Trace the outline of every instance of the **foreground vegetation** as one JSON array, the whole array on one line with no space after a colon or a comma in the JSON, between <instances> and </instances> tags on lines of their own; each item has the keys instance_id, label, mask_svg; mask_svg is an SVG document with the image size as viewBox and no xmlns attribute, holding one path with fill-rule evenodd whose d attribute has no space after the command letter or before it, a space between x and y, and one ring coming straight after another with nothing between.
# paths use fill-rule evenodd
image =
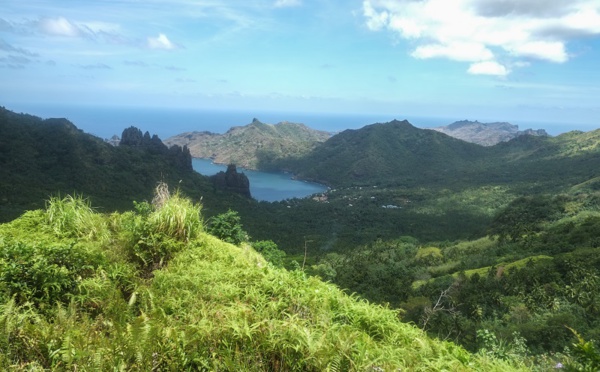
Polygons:
<instances>
[{"instance_id":1,"label":"foreground vegetation","mask_svg":"<svg viewBox=\"0 0 600 372\"><path fill-rule=\"evenodd\" d=\"M15 370L200 370L312 371L335 370L471 370L505 371L524 368L518 362L502 361L485 354L474 355L451 343L430 339L420 330L399 320L399 312L345 294L336 287L296 270L291 272L272 266L248 245L234 246L205 233L200 206L177 194L170 196L163 187L153 203L137 203L134 211L106 215L97 213L81 197L51 198L45 210L31 211L0 228L0 368Z\"/></svg>"}]
</instances>

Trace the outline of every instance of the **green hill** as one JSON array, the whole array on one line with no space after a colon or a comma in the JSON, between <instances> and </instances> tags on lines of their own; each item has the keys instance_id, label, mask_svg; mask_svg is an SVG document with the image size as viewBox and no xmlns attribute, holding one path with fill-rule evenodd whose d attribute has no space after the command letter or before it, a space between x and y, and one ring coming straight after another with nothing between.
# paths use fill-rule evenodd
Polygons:
<instances>
[{"instance_id":1,"label":"green hill","mask_svg":"<svg viewBox=\"0 0 600 372\"><path fill-rule=\"evenodd\" d=\"M587 133L570 133L555 137L523 135L510 141L487 147L465 142L435 131L416 128L406 121L394 121L387 123L370 125L356 130L347 130L335 135L303 157L281 161L279 167L291 170L301 178L322 182L335 187L384 185L398 187L441 187L460 188L487 185L505 185L529 187L532 183L542 188L558 188L585 181L592 175L597 173L597 166L600 162L600 150L597 145L599 131ZM554 177L559 172L562 177Z\"/></svg>"},{"instance_id":2,"label":"green hill","mask_svg":"<svg viewBox=\"0 0 600 372\"><path fill-rule=\"evenodd\" d=\"M414 326L400 322L398 312L345 294L336 287L296 270L291 272L271 266L249 246L235 246L218 240L203 231L200 207L177 194L169 197L164 194L158 205L138 204L136 211L108 215L95 213L83 200L76 198L52 199L45 210L32 211L0 228L0 368L7 370L102 370L319 371L411 370L494 371L525 370L516 362L496 360L485 354L474 355L451 343L431 339Z\"/></svg>"},{"instance_id":3,"label":"green hill","mask_svg":"<svg viewBox=\"0 0 600 372\"><path fill-rule=\"evenodd\" d=\"M124 132L122 146L114 147L84 133L64 119L42 119L3 110L0 117L0 213L7 219L47 204L47 210L31 212L0 228L0 288L2 304L0 347L11 360L0 362L26 368L82 369L105 369L113 365L131 369L166 369L165 365L211 370L338 370L374 368L433 369L496 369L483 356L522 361L543 371L580 355L566 351L575 339L567 325L589 339L598 339L600 307L598 261L600 221L599 132L573 132L552 138L524 136L490 147L472 145L433 131L417 129L405 122L378 124L336 135L305 156L271 161L271 165L293 168L336 186L316 200L295 199L274 203L259 202L215 190L208 179L191 171L190 154L182 147L167 148L160 140L131 127ZM428 340L389 320L399 314L378 307L376 324L386 323L395 334L409 334L418 342L412 355L404 343L373 327L353 305L343 305L339 291L299 272L272 271L248 246L240 250L209 238L185 198L161 208L135 202L136 211L128 212L133 200L151 200L153 187L163 179L203 204L202 213L211 229L217 214L231 208L239 212L243 225L242 240L271 240L288 254L287 267L300 266L370 300L398 309L404 321L415 323L437 338L452 340L479 354L463 356L464 350ZM75 193L87 195L103 212L122 211L111 215L95 213L78 198L54 198L45 204L50 195ZM361 341L357 345L373 345L378 350L346 345L327 329ZM249 357L248 350L257 351L257 357ZM352 306L354 316L343 315Z\"/></svg>"},{"instance_id":4,"label":"green hill","mask_svg":"<svg viewBox=\"0 0 600 372\"><path fill-rule=\"evenodd\" d=\"M2 142L0 149L0 221L6 221L17 217L25 210L41 208L50 195L73 193L88 194L94 204L107 210L121 210L130 208L132 200L151 200L153 190L158 181L164 181L176 185L198 201L203 196L210 196L207 202L210 207L226 204L228 200L236 197L217 194L210 180L192 170L190 152L185 147L173 146L169 149L156 137L132 127L124 132L124 138L120 146L113 146L94 136L83 132L66 119L42 119L31 115L17 114L0 107L0 138Z\"/></svg>"},{"instance_id":5,"label":"green hill","mask_svg":"<svg viewBox=\"0 0 600 372\"><path fill-rule=\"evenodd\" d=\"M419 183L429 182L434 183L444 178L448 179L447 175L459 173L477 166L484 149L479 146L458 140L434 131L415 128L407 121L393 121L388 123L369 125L357 130L346 130L336 135L321 145L295 165L292 169L302 178L313 179L333 185L374 185L381 184L401 186L413 186Z\"/></svg>"},{"instance_id":6,"label":"green hill","mask_svg":"<svg viewBox=\"0 0 600 372\"><path fill-rule=\"evenodd\" d=\"M289 157L296 157L306 154L318 144L330 137L329 133L311 129L302 124L283 122L274 125L266 124L254 119L252 123L244 126L233 127L224 134L218 134L207 132L199 132L183 133L169 138L164 141L167 145L187 146L190 150L193 157L200 158L212 158L216 163L227 164L234 163L239 166L249 169L258 169L267 170L272 169L271 161Z\"/></svg>"}]
</instances>

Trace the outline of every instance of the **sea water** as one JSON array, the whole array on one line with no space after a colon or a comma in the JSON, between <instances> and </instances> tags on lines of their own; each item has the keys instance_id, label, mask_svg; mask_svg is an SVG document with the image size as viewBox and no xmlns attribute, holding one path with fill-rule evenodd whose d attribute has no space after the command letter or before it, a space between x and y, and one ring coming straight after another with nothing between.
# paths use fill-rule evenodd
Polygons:
<instances>
[{"instance_id":1,"label":"sea water","mask_svg":"<svg viewBox=\"0 0 600 372\"><path fill-rule=\"evenodd\" d=\"M293 179L291 174L278 172L274 173L257 171L238 168L238 172L243 172L248 178L250 182L250 191L253 198L260 201L266 201L271 202L294 198L303 198L317 193L321 193L328 189L326 186L320 184L302 181ZM227 169L225 165L215 164L209 159L202 159L194 158L192 161L193 169L201 174L210 176Z\"/></svg>"},{"instance_id":2,"label":"sea water","mask_svg":"<svg viewBox=\"0 0 600 372\"><path fill-rule=\"evenodd\" d=\"M313 129L334 133L348 129L358 129L369 124L389 122L394 119L407 120L413 125L419 128L429 128L447 125L459 120L477 120L481 122L508 121L519 126L522 131L529 128L547 130L548 134L555 135L574 129L587 130L597 129L597 126L574 124L512 121L506 118L499 118L492 120L486 118L415 116L400 111L396 114L315 113L297 112L283 112L263 110L226 110L192 109L128 106L96 106L63 104L59 105L14 103L4 106L10 110L34 115L44 118L67 118L80 129L101 138L109 138L115 135L121 136L124 129L134 126L145 132L158 135L163 140L181 133L195 131L207 131L215 133L224 133L232 127L248 125L255 118L265 123L275 124L284 121L302 123Z\"/></svg>"},{"instance_id":3,"label":"sea water","mask_svg":"<svg viewBox=\"0 0 600 372\"><path fill-rule=\"evenodd\" d=\"M450 124L459 119L445 118L408 116L400 113L396 115L384 114L320 113L283 112L259 110L226 110L184 109L145 107L122 107L66 105L15 104L5 106L9 110L26 113L44 118L66 118L83 131L105 139L116 135L120 137L124 129L134 126L143 131L158 135L163 140L178 134L195 131L207 131L215 133L224 133L232 127L248 125L255 118L265 123L274 124L284 121L304 124L313 129L334 133L348 129L357 129L369 124L388 122L395 119L402 120L406 119L414 125L421 128L440 126Z\"/></svg>"}]
</instances>

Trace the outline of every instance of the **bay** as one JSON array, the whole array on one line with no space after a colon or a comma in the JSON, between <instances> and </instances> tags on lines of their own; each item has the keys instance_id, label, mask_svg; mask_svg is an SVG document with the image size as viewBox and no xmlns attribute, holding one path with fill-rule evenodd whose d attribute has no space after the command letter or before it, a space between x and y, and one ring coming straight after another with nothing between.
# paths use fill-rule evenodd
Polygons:
<instances>
[{"instance_id":1,"label":"bay","mask_svg":"<svg viewBox=\"0 0 600 372\"><path fill-rule=\"evenodd\" d=\"M277 173L256 171L242 168L238 168L238 172L243 172L248 178L250 182L250 191L253 198L257 200L271 202L294 198L303 198L317 193L321 193L327 190L326 186L320 184L293 179L291 174L287 173ZM215 164L209 159L193 158L192 163L193 169L199 173L208 176L213 175L221 171L225 171L227 167L225 165Z\"/></svg>"}]
</instances>

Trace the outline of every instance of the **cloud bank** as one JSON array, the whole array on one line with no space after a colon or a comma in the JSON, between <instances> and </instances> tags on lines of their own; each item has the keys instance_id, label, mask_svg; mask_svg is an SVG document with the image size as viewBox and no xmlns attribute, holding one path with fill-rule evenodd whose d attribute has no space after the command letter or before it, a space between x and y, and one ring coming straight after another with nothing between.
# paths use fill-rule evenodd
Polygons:
<instances>
[{"instance_id":1,"label":"cloud bank","mask_svg":"<svg viewBox=\"0 0 600 372\"><path fill-rule=\"evenodd\" d=\"M502 76L509 74L512 68L528 65L532 60L565 63L572 57L568 52L567 43L578 38L600 35L600 3L595 0L401 0L363 0L363 10L366 26L373 31L387 30L415 45L410 55L417 59L440 58L470 63L467 73Z\"/></svg>"}]
</instances>

